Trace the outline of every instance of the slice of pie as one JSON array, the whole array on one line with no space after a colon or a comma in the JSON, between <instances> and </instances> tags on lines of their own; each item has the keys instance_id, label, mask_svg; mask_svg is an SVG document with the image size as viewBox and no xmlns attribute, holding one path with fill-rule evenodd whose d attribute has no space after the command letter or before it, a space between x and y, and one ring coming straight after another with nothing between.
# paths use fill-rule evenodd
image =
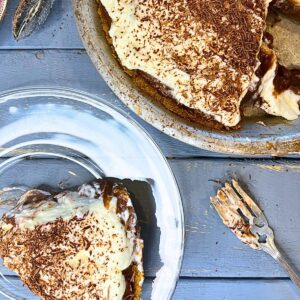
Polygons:
<instances>
[{"instance_id":1,"label":"slice of pie","mask_svg":"<svg viewBox=\"0 0 300 300\"><path fill-rule=\"evenodd\" d=\"M259 65L258 56L266 23L267 10L270 0L239 0L235 1L189 0L166 0L162 1L152 0L142 1L112 0L99 0L103 27L118 59L126 71L132 76L135 83L144 91L175 113L191 121L218 128L236 128L241 120L240 104L244 97L253 84L255 71Z\"/></svg>"},{"instance_id":2,"label":"slice of pie","mask_svg":"<svg viewBox=\"0 0 300 300\"><path fill-rule=\"evenodd\" d=\"M173 112L189 121L219 129L238 129L242 118L241 103L250 100L269 114L283 117L289 120L298 119L300 97L299 70L282 74L283 68L270 55L267 58L273 61L268 65L270 69L261 72L261 65L266 65L266 60L263 56L266 48L262 48L263 35L266 28L266 21L270 0L239 0L235 1L191 0L162 0L133 1L121 0L99 0L99 12L106 37L113 50L114 55L139 88ZM280 3L287 3L295 8L298 0L278 0L271 4L278 7ZM278 83L282 78L286 83L283 89L277 89ZM290 89L292 82L297 82L297 88Z\"/></svg>"},{"instance_id":3,"label":"slice of pie","mask_svg":"<svg viewBox=\"0 0 300 300\"><path fill-rule=\"evenodd\" d=\"M52 300L65 299L112 299L140 299L144 275L142 261L143 242L139 237L136 215L129 195L126 189L120 185L113 184L106 180L101 180L90 184L86 184L81 187L78 192L65 192L55 195L39 190L30 190L21 197L16 208L3 216L0 222L0 255L6 266L17 273L25 284L37 295L42 299Z\"/></svg>"}]
</instances>

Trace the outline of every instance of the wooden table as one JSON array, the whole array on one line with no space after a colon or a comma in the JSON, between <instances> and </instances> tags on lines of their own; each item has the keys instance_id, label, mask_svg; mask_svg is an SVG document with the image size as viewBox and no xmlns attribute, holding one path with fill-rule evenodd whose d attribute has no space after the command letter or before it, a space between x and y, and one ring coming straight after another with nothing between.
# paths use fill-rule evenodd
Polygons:
<instances>
[{"instance_id":1,"label":"wooden table","mask_svg":"<svg viewBox=\"0 0 300 300\"><path fill-rule=\"evenodd\" d=\"M300 294L292 284L283 270L266 254L254 251L239 242L224 226L209 203L209 196L213 194L218 186L215 181L233 176L247 183L249 188L264 210L275 233L278 243L298 270L300 270L300 224L299 220L300 204L299 190L300 164L296 156L282 159L234 157L204 151L182 143L163 134L140 119L135 117L151 134L168 159L177 179L182 196L185 214L186 244L184 260L180 279L173 299L199 299L218 300L222 299L239 300L291 300L300 299ZM0 26L0 91L8 89L34 85L71 87L99 95L133 116L131 112L116 98L101 78L92 64L84 49L76 28L71 5L69 0L57 1L47 22L39 32L27 39L18 43L13 40L11 29L11 18L18 1L10 0L5 21ZM150 267L146 272L148 278L145 284L145 299L149 298L153 272Z\"/></svg>"}]
</instances>

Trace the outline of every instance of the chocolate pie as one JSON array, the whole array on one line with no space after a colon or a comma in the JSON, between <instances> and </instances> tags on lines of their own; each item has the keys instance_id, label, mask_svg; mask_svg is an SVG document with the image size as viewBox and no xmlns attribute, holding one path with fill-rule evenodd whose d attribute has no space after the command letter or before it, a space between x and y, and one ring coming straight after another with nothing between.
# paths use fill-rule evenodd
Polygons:
<instances>
[{"instance_id":1,"label":"chocolate pie","mask_svg":"<svg viewBox=\"0 0 300 300\"><path fill-rule=\"evenodd\" d=\"M31 291L43 299L51 300L64 299L117 299L140 299L144 276L142 260L143 241L140 239L136 215L128 192L123 186L112 183L106 180L102 180L81 186L78 192L72 192L68 191L54 195L40 190L31 190L25 193L19 201L17 207L3 216L0 222L0 256L3 260L5 266L16 272Z\"/></svg>"},{"instance_id":2,"label":"chocolate pie","mask_svg":"<svg viewBox=\"0 0 300 300\"><path fill-rule=\"evenodd\" d=\"M148 0L134 1L120 0L116 1L106 0L98 0L102 25L108 42L111 46L113 53L125 71L131 76L134 83L144 92L176 114L189 121L219 129L238 129L242 118L241 103L248 97L250 93L260 99L261 106L267 113L285 117L290 120L297 118L300 113L298 104L300 96L293 91L289 91L280 99L281 103L279 108L269 88L273 83L277 70L277 64L270 65L271 69L264 79L258 76L257 72L261 64L260 57L270 0L239 0L235 1L189 0ZM287 113L279 110L288 109ZM271 107L275 102L275 108Z\"/></svg>"}]
</instances>

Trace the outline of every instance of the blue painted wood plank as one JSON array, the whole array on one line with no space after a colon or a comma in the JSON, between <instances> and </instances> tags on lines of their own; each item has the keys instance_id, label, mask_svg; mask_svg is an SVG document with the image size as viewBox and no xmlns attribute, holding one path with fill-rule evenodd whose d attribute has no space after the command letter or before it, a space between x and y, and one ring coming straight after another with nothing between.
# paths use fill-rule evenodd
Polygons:
<instances>
[{"instance_id":1,"label":"blue painted wood plank","mask_svg":"<svg viewBox=\"0 0 300 300\"><path fill-rule=\"evenodd\" d=\"M80 37L77 30L73 13L71 1L67 0L58 0L56 1L50 14L44 25L41 26L40 30L29 37L18 42L14 40L12 32L12 21L15 9L19 1L20 0L9 0L7 10L4 20L0 25L0 49L52 49L56 48L67 49L73 48L74 49L82 49L83 47Z\"/></svg>"},{"instance_id":2,"label":"blue painted wood plank","mask_svg":"<svg viewBox=\"0 0 300 300\"><path fill-rule=\"evenodd\" d=\"M185 215L186 245L181 275L191 277L283 277L287 277L286 273L279 267L273 259L263 252L253 250L240 242L222 223L215 211L210 205L209 197L214 194L219 186L215 181L223 181L231 177L235 177L246 183L249 189L264 210L270 224L275 232L276 240L296 268L300 271L300 225L299 218L300 204L298 190L300 175L300 161L283 161L273 166L274 162L267 161L208 159L191 160L187 159L174 159L169 161L177 179L182 196ZM68 188L78 185L83 182L91 180L90 176L76 165L53 159L25 160L1 174L1 186L16 184L32 186L33 182L38 185L46 183L51 186ZM145 251L146 258L145 267L147 276L154 276L161 265L158 250L159 231L154 229L151 240L146 240L147 247ZM69 170L81 176L73 177ZM155 228L154 223L148 228ZM24 174L31 174L31 176L24 176ZM0 271L4 271L2 267Z\"/></svg>"},{"instance_id":3,"label":"blue painted wood plank","mask_svg":"<svg viewBox=\"0 0 300 300\"><path fill-rule=\"evenodd\" d=\"M286 275L270 258L260 252L255 252L240 244L225 228L209 205L208 198L215 188L210 179L224 179L224 175L229 176L235 174L250 182L255 194L260 200L281 244L298 269L300 264L297 254L300 250L299 221L297 223L298 202L295 186L299 180L298 169L278 166L272 169L272 163L264 162L257 164L252 161L203 161L172 160L171 164L183 195L187 222L186 227L187 243L182 275L187 276L213 276L285 277ZM84 90L101 95L118 107L131 114L113 94L99 76L84 51L14 51L10 52L0 51L0 91L9 88L35 84L50 85L61 85ZM173 299L207 299L212 300L227 299L234 300L238 299L261 300L269 299L276 300L299 299L299 294L288 280L219 280L181 279L178 285ZM72 14L70 0L58 0L47 22L40 31L31 37L18 43L14 41L11 32L11 19L17 0L12 0L9 4L6 19L0 26L0 49L38 49L43 48L60 49L82 49L82 44L78 35ZM212 156L219 157L220 155L201 150L181 143L159 132L141 120L138 121L147 128L168 157L207 157ZM147 280L145 286L144 299L150 299L151 281ZM147 269L149 274L154 273L155 267ZM159 262L157 257L152 260L154 266Z\"/></svg>"},{"instance_id":4,"label":"blue painted wood plank","mask_svg":"<svg viewBox=\"0 0 300 300\"><path fill-rule=\"evenodd\" d=\"M209 300L294 300L299 299L300 295L299 290L296 289L291 282L283 280L198 280L180 279L174 295L173 300L190 300L194 299ZM150 299L147 295L145 299ZM147 293L147 285L146 288L145 293Z\"/></svg>"},{"instance_id":5,"label":"blue painted wood plank","mask_svg":"<svg viewBox=\"0 0 300 300\"><path fill-rule=\"evenodd\" d=\"M53 86L63 86L84 91L98 95L110 103L134 117L141 125L145 127L162 149L165 155L169 157L188 156L218 156L218 154L196 148L178 141L162 133L142 120L133 113L114 95L110 89L102 79L91 62L85 51L77 50L62 50L34 51L0 50L0 91L34 85Z\"/></svg>"},{"instance_id":6,"label":"blue painted wood plank","mask_svg":"<svg viewBox=\"0 0 300 300\"><path fill-rule=\"evenodd\" d=\"M279 300L299 300L300 294L289 280L229 280L199 279L180 279L178 283L172 299L175 300L192 300L196 299L203 300ZM143 294L142 298L145 300L151 299L152 279L146 279L143 288ZM33 296L28 290L24 296L26 300L37 300L38 298ZM23 284L16 278L11 278L10 281L18 287ZM14 291L14 287L7 285L8 291ZM8 299L0 295L0 300L5 300Z\"/></svg>"},{"instance_id":7,"label":"blue painted wood plank","mask_svg":"<svg viewBox=\"0 0 300 300\"><path fill-rule=\"evenodd\" d=\"M100 78L84 51L75 51L70 54L59 52L55 54L51 51L42 51L34 53L30 50L28 53L16 54L13 52L9 53L1 52L1 57L0 66L1 70L0 79L0 91L7 88L31 84L38 84L61 85L85 90L99 94L111 101L117 106L122 108L127 112L131 114L111 92L104 82ZM56 1L50 16L46 23L42 26L41 30L27 39L18 43L14 41L12 35L11 20L18 0L9 1L9 3L6 17L0 27L0 49L83 49L75 23L71 3L69 0L64 0ZM161 133L138 118L134 116L149 131L168 157L227 157L230 155L224 155L202 150L196 148L177 141ZM81 55L84 57L74 57L74 53ZM41 60L39 64L36 59Z\"/></svg>"},{"instance_id":8,"label":"blue painted wood plank","mask_svg":"<svg viewBox=\"0 0 300 300\"><path fill-rule=\"evenodd\" d=\"M170 162L180 188L185 212L186 236L186 248L183 266L182 275L227 277L278 277L286 275L273 259L265 253L253 250L239 241L223 224L220 218L210 204L209 199L220 186L219 181L223 183L231 178L235 178L246 185L265 213L270 225L274 229L276 242L284 251L287 256L300 273L300 223L299 219L300 203L299 193L300 163L296 161L284 161L276 163L267 161L209 159L205 160L184 160L171 160Z\"/></svg>"},{"instance_id":9,"label":"blue painted wood plank","mask_svg":"<svg viewBox=\"0 0 300 300\"><path fill-rule=\"evenodd\" d=\"M5 90L23 87L40 85L45 86L61 86L81 90L101 97L118 108L130 115L140 123L151 135L167 157L229 157L229 155L220 154L207 151L188 145L177 140L162 133L141 119L128 109L113 93L103 80L94 67L85 51L79 50L0 50L0 92Z\"/></svg>"}]
</instances>

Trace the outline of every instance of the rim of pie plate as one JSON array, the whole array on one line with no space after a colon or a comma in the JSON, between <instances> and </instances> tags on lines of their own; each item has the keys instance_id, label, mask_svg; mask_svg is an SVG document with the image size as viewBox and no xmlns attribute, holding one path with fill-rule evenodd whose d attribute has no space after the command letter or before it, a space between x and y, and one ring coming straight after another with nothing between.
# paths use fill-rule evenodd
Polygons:
<instances>
[{"instance_id":1,"label":"rim of pie plate","mask_svg":"<svg viewBox=\"0 0 300 300\"><path fill-rule=\"evenodd\" d=\"M87 52L96 68L103 78L113 91L119 98L123 102L140 117L153 126L165 133L181 141L203 149L228 154L273 155L300 154L300 119L290 122L275 122L271 123L274 118L270 117L270 125L264 127L260 122L252 121L246 122L240 130L236 131L222 132L198 127L184 120L167 110L147 96L141 93L134 85L131 79L127 76L111 53L111 49L107 43L101 28L100 18L97 12L97 2L86 0L72 0L78 28L80 34Z\"/></svg>"}]
</instances>

